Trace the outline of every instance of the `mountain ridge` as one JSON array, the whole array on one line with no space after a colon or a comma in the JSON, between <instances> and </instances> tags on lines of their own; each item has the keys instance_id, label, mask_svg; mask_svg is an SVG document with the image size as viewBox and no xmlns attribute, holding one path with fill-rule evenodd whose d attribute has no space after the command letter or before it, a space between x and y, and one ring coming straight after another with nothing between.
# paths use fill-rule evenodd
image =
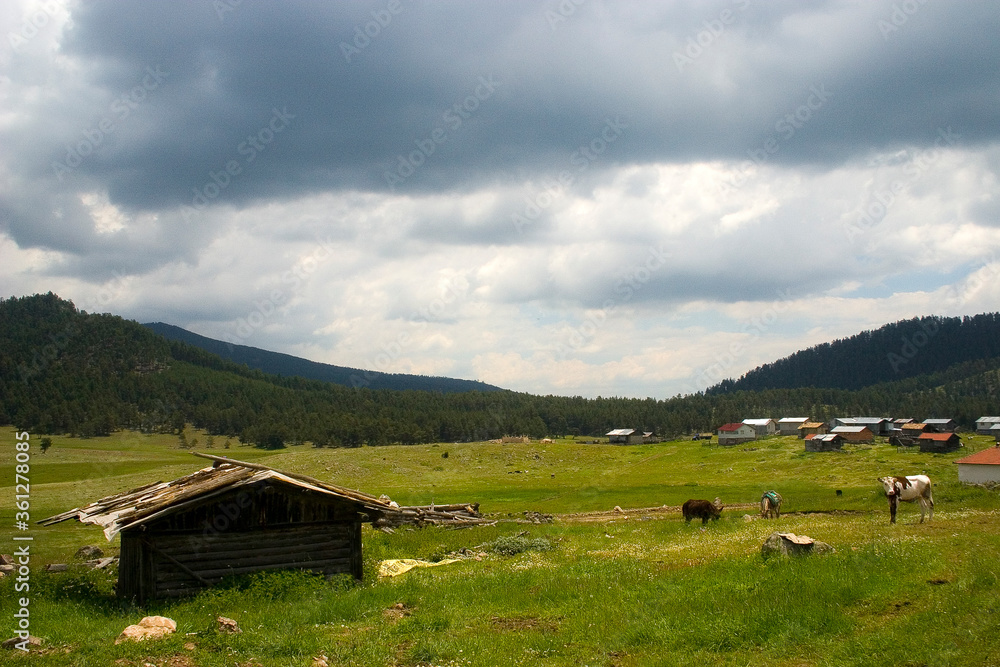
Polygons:
<instances>
[{"instance_id":1,"label":"mountain ridge","mask_svg":"<svg viewBox=\"0 0 1000 667\"><path fill-rule=\"evenodd\" d=\"M200 335L177 326L161 322L150 322L141 325L168 339L185 343L219 356L229 361L266 373L283 377L299 377L327 382L355 388L384 389L400 391L439 391L445 393L469 391L494 392L504 389L480 381L434 376L390 373L339 366L313 361L292 355L239 344L230 343Z\"/></svg>"}]
</instances>

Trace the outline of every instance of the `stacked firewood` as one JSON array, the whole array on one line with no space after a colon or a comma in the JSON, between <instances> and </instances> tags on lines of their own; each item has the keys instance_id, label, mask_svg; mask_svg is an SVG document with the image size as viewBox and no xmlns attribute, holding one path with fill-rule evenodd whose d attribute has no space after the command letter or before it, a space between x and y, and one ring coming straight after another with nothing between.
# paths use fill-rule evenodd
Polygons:
<instances>
[{"instance_id":1,"label":"stacked firewood","mask_svg":"<svg viewBox=\"0 0 1000 667\"><path fill-rule=\"evenodd\" d=\"M418 506L403 506L393 511L385 512L372 523L377 528L393 528L405 525L423 526L428 525L448 525L454 527L460 527L480 525L490 525L496 522L485 518L479 513L479 503L463 504Z\"/></svg>"}]
</instances>

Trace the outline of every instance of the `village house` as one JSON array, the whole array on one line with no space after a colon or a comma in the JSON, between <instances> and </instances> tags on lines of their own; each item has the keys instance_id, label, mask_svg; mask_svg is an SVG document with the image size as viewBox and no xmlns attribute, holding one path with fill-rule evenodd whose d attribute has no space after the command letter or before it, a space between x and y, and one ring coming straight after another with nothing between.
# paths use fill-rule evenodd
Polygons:
<instances>
[{"instance_id":1,"label":"village house","mask_svg":"<svg viewBox=\"0 0 1000 667\"><path fill-rule=\"evenodd\" d=\"M917 438L924 433L933 432L937 432L933 426L925 423L913 422L914 423L904 424L898 433L905 437Z\"/></svg>"},{"instance_id":2,"label":"village house","mask_svg":"<svg viewBox=\"0 0 1000 667\"><path fill-rule=\"evenodd\" d=\"M984 416L976 420L976 430L977 434L986 435L992 434L991 433L992 428L996 425L1000 425L1000 417L993 417Z\"/></svg>"},{"instance_id":3,"label":"village house","mask_svg":"<svg viewBox=\"0 0 1000 667\"><path fill-rule=\"evenodd\" d=\"M962 446L959 436L954 433L928 433L921 434L916 440L921 452L932 453L939 453L948 452L956 450Z\"/></svg>"},{"instance_id":4,"label":"village house","mask_svg":"<svg viewBox=\"0 0 1000 667\"><path fill-rule=\"evenodd\" d=\"M837 434L843 437L846 442L854 444L865 443L874 443L874 435L868 426L858 426L838 426L830 430L830 434Z\"/></svg>"},{"instance_id":5,"label":"village house","mask_svg":"<svg viewBox=\"0 0 1000 667\"><path fill-rule=\"evenodd\" d=\"M751 426L755 430L757 437L763 437L777 433L777 424L774 419L766 418L754 418L752 419L744 419L742 423Z\"/></svg>"},{"instance_id":6,"label":"village house","mask_svg":"<svg viewBox=\"0 0 1000 667\"><path fill-rule=\"evenodd\" d=\"M829 430L827 425L823 422L811 422L807 421L800 426L798 430L798 435L801 440L811 435L822 434L826 434Z\"/></svg>"},{"instance_id":7,"label":"village house","mask_svg":"<svg viewBox=\"0 0 1000 667\"><path fill-rule=\"evenodd\" d=\"M778 420L777 425L779 435L795 435L799 434L799 428L805 423L809 422L809 419L805 417L801 418L797 417L787 417Z\"/></svg>"},{"instance_id":8,"label":"village house","mask_svg":"<svg viewBox=\"0 0 1000 667\"><path fill-rule=\"evenodd\" d=\"M1000 443L1000 424L995 424L990 430L989 432L995 439L997 443Z\"/></svg>"},{"instance_id":9,"label":"village house","mask_svg":"<svg viewBox=\"0 0 1000 667\"><path fill-rule=\"evenodd\" d=\"M805 437L805 451L814 452L841 450L845 440L842 435L834 433L828 434L810 434Z\"/></svg>"},{"instance_id":10,"label":"village house","mask_svg":"<svg viewBox=\"0 0 1000 667\"><path fill-rule=\"evenodd\" d=\"M623 428L612 430L605 434L609 439L609 444L643 444L645 434L637 429Z\"/></svg>"},{"instance_id":11,"label":"village house","mask_svg":"<svg viewBox=\"0 0 1000 667\"><path fill-rule=\"evenodd\" d=\"M928 426L934 429L935 432L942 433L953 433L958 429L958 424L952 419L925 419L923 423Z\"/></svg>"},{"instance_id":12,"label":"village house","mask_svg":"<svg viewBox=\"0 0 1000 667\"><path fill-rule=\"evenodd\" d=\"M723 446L729 446L755 440L757 439L757 432L753 427L745 423L729 423L719 427L718 432L719 444Z\"/></svg>"},{"instance_id":13,"label":"village house","mask_svg":"<svg viewBox=\"0 0 1000 667\"><path fill-rule=\"evenodd\" d=\"M200 455L215 460L213 465L169 482L158 482L106 498L40 521L46 526L70 519L101 526L108 541L121 534L117 595L142 601L154 598L184 596L215 584L230 576L279 569L303 569L329 575L344 573L362 579L361 525L398 511L393 505L374 497L298 474L281 472L265 466Z\"/></svg>"},{"instance_id":14,"label":"village house","mask_svg":"<svg viewBox=\"0 0 1000 667\"><path fill-rule=\"evenodd\" d=\"M831 422L831 433L835 427L844 426L863 426L868 428L873 435L887 436L892 429L892 423L889 419L876 417L853 417L851 418L834 418Z\"/></svg>"},{"instance_id":15,"label":"village house","mask_svg":"<svg viewBox=\"0 0 1000 667\"><path fill-rule=\"evenodd\" d=\"M998 444L955 461L958 466L958 476L960 483L975 484L1000 483L1000 442Z\"/></svg>"}]
</instances>

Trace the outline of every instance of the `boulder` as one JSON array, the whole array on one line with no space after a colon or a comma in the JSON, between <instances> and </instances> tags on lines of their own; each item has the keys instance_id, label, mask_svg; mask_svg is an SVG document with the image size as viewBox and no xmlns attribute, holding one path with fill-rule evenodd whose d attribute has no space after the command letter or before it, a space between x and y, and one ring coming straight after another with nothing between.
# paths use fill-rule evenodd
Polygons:
<instances>
[{"instance_id":1,"label":"boulder","mask_svg":"<svg viewBox=\"0 0 1000 667\"><path fill-rule=\"evenodd\" d=\"M115 644L119 644L125 641L144 641L148 639L158 639L163 637L176 631L176 622L171 619L160 616L149 616L143 618L138 624L129 626L125 628L120 636L115 640Z\"/></svg>"},{"instance_id":2,"label":"boulder","mask_svg":"<svg viewBox=\"0 0 1000 667\"><path fill-rule=\"evenodd\" d=\"M762 557L767 558L773 556L780 556L785 557L827 553L835 551L833 547L828 544L806 536L787 533L773 532L764 542L761 549Z\"/></svg>"}]
</instances>

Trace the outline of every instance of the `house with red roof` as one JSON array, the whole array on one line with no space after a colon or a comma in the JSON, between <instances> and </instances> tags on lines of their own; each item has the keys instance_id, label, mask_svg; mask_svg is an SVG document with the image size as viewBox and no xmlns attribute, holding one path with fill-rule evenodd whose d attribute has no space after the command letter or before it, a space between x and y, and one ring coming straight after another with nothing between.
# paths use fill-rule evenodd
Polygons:
<instances>
[{"instance_id":1,"label":"house with red roof","mask_svg":"<svg viewBox=\"0 0 1000 667\"><path fill-rule=\"evenodd\" d=\"M955 461L958 466L958 477L960 482L971 484L1000 483L1000 444L998 444Z\"/></svg>"},{"instance_id":2,"label":"house with red roof","mask_svg":"<svg viewBox=\"0 0 1000 667\"><path fill-rule=\"evenodd\" d=\"M718 432L719 444L723 446L729 446L746 442L757 440L757 432L752 425L744 423L729 423L719 427Z\"/></svg>"},{"instance_id":3,"label":"house with red roof","mask_svg":"<svg viewBox=\"0 0 1000 667\"><path fill-rule=\"evenodd\" d=\"M924 432L916 439L921 452L939 453L948 452L956 450L962 446L959 436L955 433L934 433Z\"/></svg>"}]
</instances>

